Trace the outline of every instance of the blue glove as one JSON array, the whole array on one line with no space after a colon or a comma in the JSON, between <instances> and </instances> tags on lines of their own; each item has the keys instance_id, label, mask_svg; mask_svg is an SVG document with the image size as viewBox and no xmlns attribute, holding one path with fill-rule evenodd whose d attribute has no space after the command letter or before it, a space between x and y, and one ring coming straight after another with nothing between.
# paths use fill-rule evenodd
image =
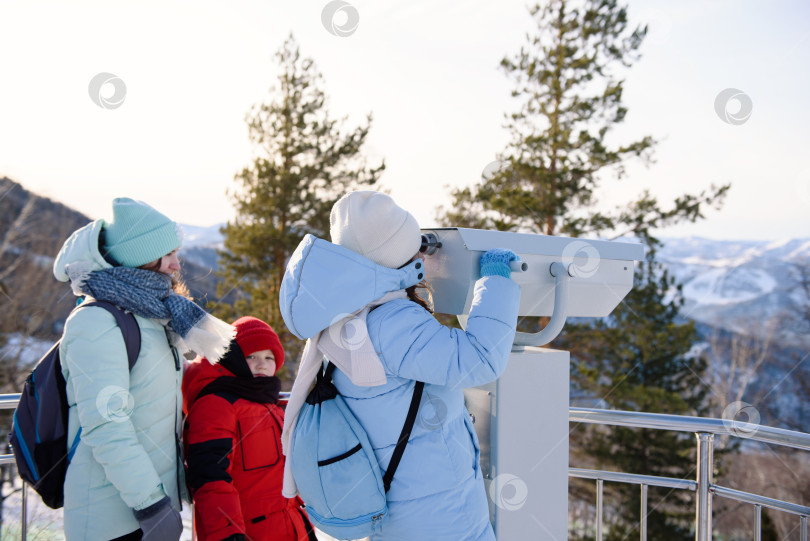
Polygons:
<instances>
[{"instance_id":1,"label":"blue glove","mask_svg":"<svg viewBox=\"0 0 810 541\"><path fill-rule=\"evenodd\" d=\"M482 277L487 276L499 275L508 278L512 277L509 262L518 260L518 256L510 250L498 249L493 249L488 251L481 257L480 264L480 273Z\"/></svg>"}]
</instances>

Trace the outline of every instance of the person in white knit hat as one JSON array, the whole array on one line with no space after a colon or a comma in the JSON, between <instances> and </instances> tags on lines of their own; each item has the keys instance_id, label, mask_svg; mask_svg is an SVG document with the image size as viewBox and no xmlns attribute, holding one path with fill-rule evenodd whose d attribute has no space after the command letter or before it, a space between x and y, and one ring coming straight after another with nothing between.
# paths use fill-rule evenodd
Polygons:
<instances>
[{"instance_id":1,"label":"person in white knit hat","mask_svg":"<svg viewBox=\"0 0 810 541\"><path fill-rule=\"evenodd\" d=\"M432 315L429 304L416 294L425 285L424 266L419 266L421 234L417 220L386 194L372 191L354 191L340 198L333 207L330 219L331 241L386 269L417 268L419 284L388 292L348 318L332 305L328 295L311 305L330 322L308 342L290 398L282 437L285 453L290 452L298 412L321 365L321 354L337 367L332 376L334 384L367 433L383 472L388 468L417 380L425 383L415 425L387 493L389 514L371 537L371 541L454 540L494 541L479 457L479 445L464 404L463 389L495 380L505 369L514 337L520 294L519 286L510 279L509 261L517 258L508 250L493 250L484 254L466 331L442 326ZM326 287L338 297L357 295L348 284L369 267L369 263L337 254L333 265L322 265L323 271L314 280L327 281ZM292 498L298 490L291 472L285 472L284 495ZM312 275L301 274L300 291L314 286ZM341 347L341 337L352 335L351 345ZM295 323L281 307L288 328ZM294 257L287 271L299 264Z\"/></svg>"},{"instance_id":2,"label":"person in white knit hat","mask_svg":"<svg viewBox=\"0 0 810 541\"><path fill-rule=\"evenodd\" d=\"M341 198L333 207L330 217L330 233L333 243L343 246L363 256L380 265L391 268L398 268L410 261L420 251L421 233L418 223L412 215L397 205L391 197L383 193L372 191L355 191Z\"/></svg>"}]
</instances>

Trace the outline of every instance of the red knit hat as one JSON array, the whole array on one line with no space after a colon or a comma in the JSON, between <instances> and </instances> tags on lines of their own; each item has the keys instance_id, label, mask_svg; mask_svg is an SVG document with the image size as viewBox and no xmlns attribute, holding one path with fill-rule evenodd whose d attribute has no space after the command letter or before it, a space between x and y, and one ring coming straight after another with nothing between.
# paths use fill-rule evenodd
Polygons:
<instances>
[{"instance_id":1,"label":"red knit hat","mask_svg":"<svg viewBox=\"0 0 810 541\"><path fill-rule=\"evenodd\" d=\"M257 318L248 316L237 319L233 324L237 331L235 339L240 348L246 357L257 351L268 349L272 351L275 357L276 371L280 369L284 362L284 352L279 337L269 325L263 321Z\"/></svg>"}]
</instances>

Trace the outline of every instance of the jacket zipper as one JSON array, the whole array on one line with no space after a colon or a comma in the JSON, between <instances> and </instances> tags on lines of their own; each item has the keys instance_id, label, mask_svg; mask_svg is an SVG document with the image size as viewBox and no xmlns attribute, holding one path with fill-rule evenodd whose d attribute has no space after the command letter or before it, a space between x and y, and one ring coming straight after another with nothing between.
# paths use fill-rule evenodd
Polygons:
<instances>
[{"instance_id":1,"label":"jacket zipper","mask_svg":"<svg viewBox=\"0 0 810 541\"><path fill-rule=\"evenodd\" d=\"M176 458L176 481L178 501L181 512L183 508L183 503L181 483L180 468L184 467L182 459L182 447L178 436L177 429L178 410L177 409L177 398L175 395L175 425L174 429ZM181 372L181 364L177 350L171 343L171 339L168 330L164 327L168 344L173 356L176 372Z\"/></svg>"},{"instance_id":2,"label":"jacket zipper","mask_svg":"<svg viewBox=\"0 0 810 541\"><path fill-rule=\"evenodd\" d=\"M370 517L372 524L372 528L375 529L378 522L381 522L384 515L384 511L374 514L374 513L350 520L333 518L326 518L321 516L310 507L307 507L307 513L315 519L315 520L324 524L330 524L348 526L352 526L367 523Z\"/></svg>"},{"instance_id":3,"label":"jacket zipper","mask_svg":"<svg viewBox=\"0 0 810 541\"><path fill-rule=\"evenodd\" d=\"M379 513L379 514L372 516L372 532L376 532L378 524L378 522L381 523L383 517L383 513Z\"/></svg>"}]
</instances>

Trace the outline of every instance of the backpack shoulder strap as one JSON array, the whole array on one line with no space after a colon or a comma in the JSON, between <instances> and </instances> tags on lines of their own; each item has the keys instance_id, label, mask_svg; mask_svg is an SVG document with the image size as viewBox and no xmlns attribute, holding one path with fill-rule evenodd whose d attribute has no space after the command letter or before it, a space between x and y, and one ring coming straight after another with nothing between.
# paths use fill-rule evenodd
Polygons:
<instances>
[{"instance_id":1,"label":"backpack shoulder strap","mask_svg":"<svg viewBox=\"0 0 810 541\"><path fill-rule=\"evenodd\" d=\"M95 300L80 304L77 309L90 306L96 306L104 308L112 314L115 318L118 326L122 333L127 351L129 370L131 371L137 360L140 352L141 340L140 328L133 314L111 303L104 301Z\"/></svg>"},{"instance_id":2,"label":"backpack shoulder strap","mask_svg":"<svg viewBox=\"0 0 810 541\"><path fill-rule=\"evenodd\" d=\"M336 364L335 366L330 360L325 369L318 371L318 380L325 379L332 382L332 376L336 368Z\"/></svg>"},{"instance_id":3,"label":"backpack shoulder strap","mask_svg":"<svg viewBox=\"0 0 810 541\"><path fill-rule=\"evenodd\" d=\"M397 442L388 467L383 477L383 481L385 492L388 492L395 473L399 465L414 426L422 395L424 386L424 382L417 381L414 386L414 389L408 413L400 435ZM331 361L324 370L319 371L318 376L318 383L325 379L328 381L332 381L332 375L336 367Z\"/></svg>"},{"instance_id":4,"label":"backpack shoulder strap","mask_svg":"<svg viewBox=\"0 0 810 541\"><path fill-rule=\"evenodd\" d=\"M402 457L411 434L419 407L424 386L424 382L416 381L412 398L406 420L396 445L387 469L383 477L384 488L386 493L388 492L396 470Z\"/></svg>"}]
</instances>

